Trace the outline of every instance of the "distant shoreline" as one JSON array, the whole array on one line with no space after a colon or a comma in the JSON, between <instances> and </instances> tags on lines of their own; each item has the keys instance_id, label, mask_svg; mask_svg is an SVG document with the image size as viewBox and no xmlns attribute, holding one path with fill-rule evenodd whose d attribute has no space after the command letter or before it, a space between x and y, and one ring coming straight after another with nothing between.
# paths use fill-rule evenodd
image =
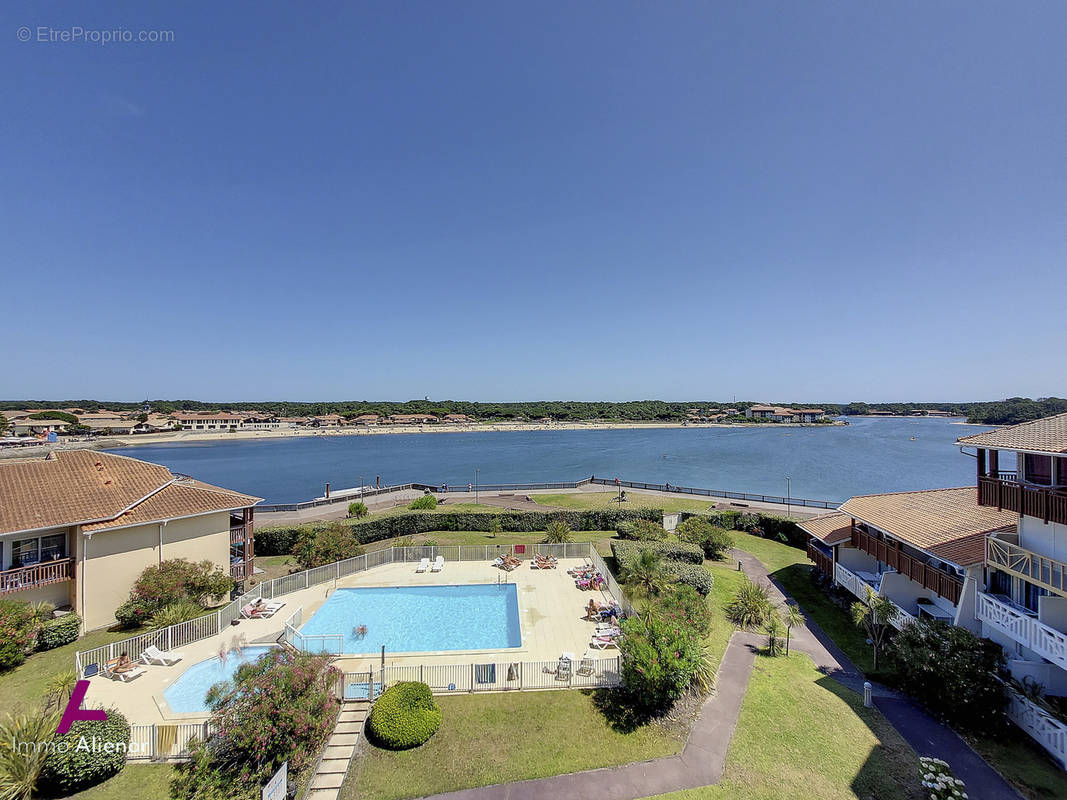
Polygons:
<instances>
[{"instance_id":1,"label":"distant shoreline","mask_svg":"<svg viewBox=\"0 0 1067 800\"><path fill-rule=\"evenodd\" d=\"M330 428L224 432L190 431L105 437L75 441L60 441L56 443L0 449L0 458L39 457L53 450L88 449L100 450L163 444L242 441L316 437L359 436L447 433L472 433L585 430L681 429L686 428L827 428L843 425L843 422L823 423L668 423L646 422L620 423L562 423L494 423L478 425L398 425L351 428Z\"/></svg>"}]
</instances>

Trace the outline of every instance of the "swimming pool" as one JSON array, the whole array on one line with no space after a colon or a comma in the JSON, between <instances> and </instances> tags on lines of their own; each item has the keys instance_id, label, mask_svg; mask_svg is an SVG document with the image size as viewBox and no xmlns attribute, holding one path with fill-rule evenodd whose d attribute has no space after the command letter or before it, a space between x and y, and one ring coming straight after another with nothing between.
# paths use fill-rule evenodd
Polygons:
<instances>
[{"instance_id":1,"label":"swimming pool","mask_svg":"<svg viewBox=\"0 0 1067 800\"><path fill-rule=\"evenodd\" d=\"M164 690L163 695L171 711L178 713L204 713L210 711L205 701L208 690L217 683L231 679L241 665L254 661L272 648L268 646L244 647L240 654L231 653L223 664L217 657L191 665L169 686Z\"/></svg>"},{"instance_id":2,"label":"swimming pool","mask_svg":"<svg viewBox=\"0 0 1067 800\"><path fill-rule=\"evenodd\" d=\"M389 653L502 649L522 646L516 584L500 584L376 587L337 589L299 631L304 636L339 634L343 636L342 652L348 654L379 653L383 644ZM366 626L366 634L360 638L354 629L360 626ZM317 649L310 641L306 649Z\"/></svg>"}]
</instances>

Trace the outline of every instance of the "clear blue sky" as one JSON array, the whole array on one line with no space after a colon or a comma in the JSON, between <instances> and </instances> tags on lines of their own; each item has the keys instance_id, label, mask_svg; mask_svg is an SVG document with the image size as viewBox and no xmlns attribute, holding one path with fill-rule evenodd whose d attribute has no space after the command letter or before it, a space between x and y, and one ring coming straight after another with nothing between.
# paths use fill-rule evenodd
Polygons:
<instances>
[{"instance_id":1,"label":"clear blue sky","mask_svg":"<svg viewBox=\"0 0 1067 800\"><path fill-rule=\"evenodd\" d=\"M4 274L2 398L391 399L570 399L959 400L1067 394L1067 46L1067 2L1035 2L510 2L145 3L140 0L93 10L71 2L7 2L0 10L0 262ZM38 27L174 31L171 43L40 42Z\"/></svg>"}]
</instances>

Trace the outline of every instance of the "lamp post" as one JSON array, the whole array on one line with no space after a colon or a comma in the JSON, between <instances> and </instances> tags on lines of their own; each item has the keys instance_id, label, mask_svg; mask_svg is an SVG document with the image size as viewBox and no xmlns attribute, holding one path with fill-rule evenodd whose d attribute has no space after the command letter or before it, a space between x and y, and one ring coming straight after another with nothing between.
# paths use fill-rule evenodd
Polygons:
<instances>
[{"instance_id":1,"label":"lamp post","mask_svg":"<svg viewBox=\"0 0 1067 800\"><path fill-rule=\"evenodd\" d=\"M475 473L475 485L476 501L477 505L479 501L479 470L480 469L476 468Z\"/></svg>"},{"instance_id":2,"label":"lamp post","mask_svg":"<svg viewBox=\"0 0 1067 800\"><path fill-rule=\"evenodd\" d=\"M786 476L787 486L787 518L791 513L791 480L789 476Z\"/></svg>"},{"instance_id":3,"label":"lamp post","mask_svg":"<svg viewBox=\"0 0 1067 800\"><path fill-rule=\"evenodd\" d=\"M362 502L364 499L364 479L362 475L360 477L360 501Z\"/></svg>"}]
</instances>

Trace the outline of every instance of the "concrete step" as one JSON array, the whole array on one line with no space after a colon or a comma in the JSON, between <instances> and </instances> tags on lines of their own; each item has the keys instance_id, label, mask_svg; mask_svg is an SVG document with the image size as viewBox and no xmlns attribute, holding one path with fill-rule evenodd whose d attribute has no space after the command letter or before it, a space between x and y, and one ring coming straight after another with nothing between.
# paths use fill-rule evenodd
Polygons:
<instances>
[{"instance_id":1,"label":"concrete step","mask_svg":"<svg viewBox=\"0 0 1067 800\"><path fill-rule=\"evenodd\" d=\"M317 773L313 778L310 785L310 789L339 789L342 785L344 781L344 773L328 773L330 774Z\"/></svg>"},{"instance_id":2,"label":"concrete step","mask_svg":"<svg viewBox=\"0 0 1067 800\"><path fill-rule=\"evenodd\" d=\"M330 774L339 772L343 774L347 771L350 761L348 758L331 759L324 758L321 762L316 774Z\"/></svg>"},{"instance_id":3,"label":"concrete step","mask_svg":"<svg viewBox=\"0 0 1067 800\"><path fill-rule=\"evenodd\" d=\"M339 789L311 789L306 796L306 800L338 800L339 796Z\"/></svg>"},{"instance_id":4,"label":"concrete step","mask_svg":"<svg viewBox=\"0 0 1067 800\"><path fill-rule=\"evenodd\" d=\"M358 742L359 734L349 733L333 734L327 742L327 746L355 746Z\"/></svg>"},{"instance_id":5,"label":"concrete step","mask_svg":"<svg viewBox=\"0 0 1067 800\"><path fill-rule=\"evenodd\" d=\"M338 717L338 721L364 720L367 716L367 712L364 710L342 710Z\"/></svg>"},{"instance_id":6,"label":"concrete step","mask_svg":"<svg viewBox=\"0 0 1067 800\"><path fill-rule=\"evenodd\" d=\"M362 722L340 722L335 726L334 733L337 734L360 734L364 726Z\"/></svg>"},{"instance_id":7,"label":"concrete step","mask_svg":"<svg viewBox=\"0 0 1067 800\"><path fill-rule=\"evenodd\" d=\"M350 759L354 757L356 748L353 746L328 746L324 750L323 759Z\"/></svg>"}]
</instances>

